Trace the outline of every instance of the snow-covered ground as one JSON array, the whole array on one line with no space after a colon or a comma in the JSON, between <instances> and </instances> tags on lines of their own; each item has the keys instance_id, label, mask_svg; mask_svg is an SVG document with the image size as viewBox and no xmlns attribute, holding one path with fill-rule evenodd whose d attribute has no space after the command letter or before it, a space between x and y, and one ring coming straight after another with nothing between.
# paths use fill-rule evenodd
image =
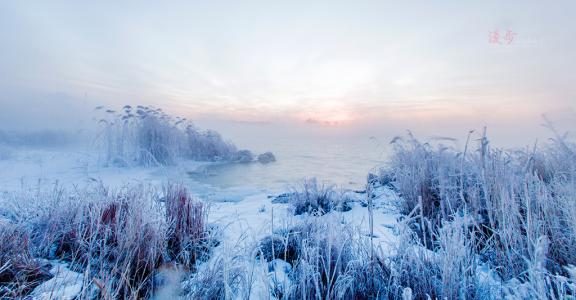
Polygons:
<instances>
[{"instance_id":1,"label":"snow-covered ground","mask_svg":"<svg viewBox=\"0 0 576 300\"><path fill-rule=\"evenodd\" d=\"M54 277L45 282L34 289L30 296L35 299L49 299L72 300L81 292L84 279L82 273L72 271L64 264L57 261L50 262L53 266L50 271L50 272Z\"/></svg>"},{"instance_id":2,"label":"snow-covered ground","mask_svg":"<svg viewBox=\"0 0 576 300\"><path fill-rule=\"evenodd\" d=\"M88 152L76 151L20 150L12 152L10 159L0 160L0 193L17 191L23 189L32 189L41 185L49 185L57 183L66 188L80 187L98 182L110 187L122 187L139 184L155 185L159 187L168 182L178 182L183 184L202 201L208 205L208 223L218 229L220 236L220 243L213 252L214 257L224 254L232 248L249 248L263 238L272 234L275 228L287 228L308 216L305 215L295 216L287 203L273 203L274 197L284 191L263 190L250 187L221 189L194 182L188 175L191 172L200 172L207 163L190 161L183 161L176 165L167 167L134 167L130 168L112 167L103 167L98 163L95 155ZM384 187L380 187L374 190L374 216L373 243L380 253L385 256L392 255L398 240L398 213L392 204L398 199L396 193ZM53 278L35 288L31 296L38 299L70 299L79 292L83 281L82 274L71 271L63 263L53 262ZM369 214L366 204L366 193L361 191L346 191L351 201L351 210L345 212L333 211L316 218L335 224L348 224L366 237L370 237ZM277 260L272 263L269 276L275 280L285 275L291 265L283 261ZM256 298L267 297L267 279L265 275L261 283L256 282L250 296ZM254 257L254 264L258 263Z\"/></svg>"},{"instance_id":3,"label":"snow-covered ground","mask_svg":"<svg viewBox=\"0 0 576 300\"><path fill-rule=\"evenodd\" d=\"M77 185L83 185L100 181L109 187L120 187L128 184L141 183L158 184L166 180L177 179L177 176L185 176L185 171L192 171L206 164L205 162L183 161L173 167L133 167L129 168L115 167L103 167L98 161L97 153L85 151L43 150L18 149L12 151L10 159L0 160L0 189L4 191L18 189L25 185L29 185L41 183L45 184L58 183L66 187Z\"/></svg>"}]
</instances>

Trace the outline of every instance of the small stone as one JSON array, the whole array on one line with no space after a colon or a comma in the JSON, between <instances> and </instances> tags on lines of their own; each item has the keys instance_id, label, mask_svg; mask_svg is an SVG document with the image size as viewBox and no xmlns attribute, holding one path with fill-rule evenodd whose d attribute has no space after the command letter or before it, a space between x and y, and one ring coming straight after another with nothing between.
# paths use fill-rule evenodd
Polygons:
<instances>
[{"instance_id":1,"label":"small stone","mask_svg":"<svg viewBox=\"0 0 576 300\"><path fill-rule=\"evenodd\" d=\"M265 164L276 161L276 159L273 153L271 152L266 152L264 153L259 155L257 159L258 159L259 162Z\"/></svg>"}]
</instances>

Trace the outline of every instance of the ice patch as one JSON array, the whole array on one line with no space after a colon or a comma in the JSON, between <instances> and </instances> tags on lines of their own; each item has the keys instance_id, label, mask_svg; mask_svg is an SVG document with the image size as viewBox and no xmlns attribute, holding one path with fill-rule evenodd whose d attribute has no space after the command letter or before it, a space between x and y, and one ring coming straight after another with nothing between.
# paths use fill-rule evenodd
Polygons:
<instances>
[{"instance_id":1,"label":"ice patch","mask_svg":"<svg viewBox=\"0 0 576 300\"><path fill-rule=\"evenodd\" d=\"M58 299L60 300L73 299L81 292L83 284L83 274L71 271L66 265L58 262L52 262L53 268L49 271L54 277L35 288L31 294L32 299Z\"/></svg>"}]
</instances>

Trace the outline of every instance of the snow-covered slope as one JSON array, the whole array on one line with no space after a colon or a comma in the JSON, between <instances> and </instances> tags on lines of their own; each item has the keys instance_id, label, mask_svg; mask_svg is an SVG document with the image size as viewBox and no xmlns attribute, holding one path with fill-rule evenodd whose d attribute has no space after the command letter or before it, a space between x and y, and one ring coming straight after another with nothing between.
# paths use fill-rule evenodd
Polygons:
<instances>
[{"instance_id":1,"label":"snow-covered slope","mask_svg":"<svg viewBox=\"0 0 576 300\"><path fill-rule=\"evenodd\" d=\"M212 251L211 260L217 260L230 255L242 255L243 270L250 270L261 275L252 277L249 291L237 292L229 291L238 298L243 298L248 292L251 298L266 298L271 295L270 291L288 283L292 266L284 260L276 259L267 264L254 255L260 241L278 230L289 228L312 219L335 228L341 226L352 229L365 238L370 239L369 212L366 206L366 193L361 191L346 191L351 209L347 211L332 211L320 216L311 216L307 214L295 216L289 204L272 201L276 195L273 191L267 191L250 187L227 189L219 189L198 185L185 174L206 164L190 161L168 167L148 168L136 167L132 168L100 167L94 155L78 152L28 150L15 152L10 159L0 161L0 190L6 198L12 192L58 184L65 188L76 188L93 184L97 182L110 187L123 187L141 184L151 185L159 187L168 182L180 182L187 186L193 194L196 188L202 190L196 195L208 206L208 223L218 237L220 244ZM398 238L397 218L398 214L393 205L398 199L394 191L384 187L379 187L374 190L374 224L372 242L381 255L393 255ZM92 284L90 280L83 280L83 274L72 271L63 263L53 261L54 266L51 271L54 277L35 288L31 296L40 299L71 299L81 291L83 284ZM187 285L198 275L193 274L177 273L182 285L176 288L182 297L186 298ZM198 274L209 271L210 266L219 261L209 261L199 266ZM174 291L158 288L159 293L174 295Z\"/></svg>"}]
</instances>

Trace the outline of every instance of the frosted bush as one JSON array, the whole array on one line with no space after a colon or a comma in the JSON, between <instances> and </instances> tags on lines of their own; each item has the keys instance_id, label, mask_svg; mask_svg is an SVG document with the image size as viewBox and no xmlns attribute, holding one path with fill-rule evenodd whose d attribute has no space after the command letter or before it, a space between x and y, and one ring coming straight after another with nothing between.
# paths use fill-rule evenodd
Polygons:
<instances>
[{"instance_id":1,"label":"frosted bush","mask_svg":"<svg viewBox=\"0 0 576 300\"><path fill-rule=\"evenodd\" d=\"M290 280L289 289L285 285L272 289L282 291L281 296L286 299L379 299L388 294L388 287L390 272L388 268L377 255L371 257L367 240L356 230L348 225L342 224L334 221L313 218L305 219L299 224L290 228L279 229L273 237L267 237L260 242L258 248L259 257L271 262L279 260L288 262L291 266L288 276Z\"/></svg>"},{"instance_id":2,"label":"frosted bush","mask_svg":"<svg viewBox=\"0 0 576 300\"><path fill-rule=\"evenodd\" d=\"M249 299L249 295L253 284L254 268L254 263L246 263L243 257L233 253L222 253L209 260L197 273L191 274L188 279L183 282L184 292L187 299Z\"/></svg>"},{"instance_id":3,"label":"frosted bush","mask_svg":"<svg viewBox=\"0 0 576 300\"><path fill-rule=\"evenodd\" d=\"M189 159L201 161L217 161L221 160L230 161L237 157L236 147L231 143L224 140L217 132L210 130L203 131L195 127L191 122L184 118L170 116L159 109L147 106L138 106L134 108L126 104L120 112L100 107L96 108L105 115L99 122L103 127L103 132L98 140L105 155L104 159L106 163L119 162L125 162L129 165L166 165L175 163L177 159Z\"/></svg>"},{"instance_id":4,"label":"frosted bush","mask_svg":"<svg viewBox=\"0 0 576 300\"><path fill-rule=\"evenodd\" d=\"M236 155L236 156L235 160L241 163L246 163L251 162L254 160L254 156L251 151L247 150L239 150Z\"/></svg>"},{"instance_id":5,"label":"frosted bush","mask_svg":"<svg viewBox=\"0 0 576 300\"><path fill-rule=\"evenodd\" d=\"M323 214L329 212L335 207L337 194L333 186L318 182L316 178L303 179L298 185L293 188L293 191L290 195L289 201L294 211L295 216L305 213L310 213Z\"/></svg>"},{"instance_id":6,"label":"frosted bush","mask_svg":"<svg viewBox=\"0 0 576 300\"><path fill-rule=\"evenodd\" d=\"M417 235L412 244L424 246L440 255L440 261L433 260L422 266L422 271L432 272L441 279L441 290L434 281L423 287L421 283L411 287L414 293L422 295L427 294L451 298L456 297L475 297L475 275L462 272L473 272L478 260L489 263L503 281L517 280L529 283L542 298L563 293L565 284L558 278L569 278L565 267L576 264L576 212L576 155L576 146L563 136L557 135L548 144L528 150L505 151L492 148L485 134L478 139L478 148L471 150L467 141L465 149L461 152L442 144L422 143L409 134L408 139L396 138L393 143L395 147L390 166L382 173L394 180L393 184L402 196L400 208L403 213L412 217L407 224ZM531 262L535 257L539 257L539 268L534 268ZM535 245L550 245L540 248Z\"/></svg>"},{"instance_id":7,"label":"frosted bush","mask_svg":"<svg viewBox=\"0 0 576 300\"><path fill-rule=\"evenodd\" d=\"M0 227L0 296L3 299L9 299L22 298L43 282L53 277L49 272L50 266L33 257L31 253L29 235L24 226L9 224L7 225L3 224Z\"/></svg>"},{"instance_id":8,"label":"frosted bush","mask_svg":"<svg viewBox=\"0 0 576 300\"><path fill-rule=\"evenodd\" d=\"M57 189L47 191L39 190L31 194L24 193L3 199L3 207L18 208L12 201L30 206L14 216L10 222L24 221L26 226L20 226L17 233L9 234L6 224L0 228L0 239L13 239L11 243L3 242L0 263L13 274L23 274L6 277L11 287L6 290L7 295L27 295L35 285L50 278L36 261L37 258L56 259L67 262L72 271L84 274L89 280L83 284L79 298L150 298L158 287L153 279L166 265L171 264L182 270L194 272L199 264L207 260L215 243L205 225L205 211L201 203L197 201L181 186L169 185L163 192L148 186L140 186L113 191L101 186L72 191ZM25 276L29 281L20 280L15 276ZM0 273L0 289L2 285L3 269Z\"/></svg>"}]
</instances>

